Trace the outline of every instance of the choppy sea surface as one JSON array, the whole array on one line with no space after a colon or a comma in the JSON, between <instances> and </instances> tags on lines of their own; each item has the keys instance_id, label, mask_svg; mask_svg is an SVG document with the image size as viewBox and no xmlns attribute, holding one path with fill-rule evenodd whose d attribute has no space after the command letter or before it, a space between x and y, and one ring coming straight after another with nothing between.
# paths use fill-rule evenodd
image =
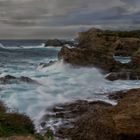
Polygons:
<instances>
[{"instance_id":1,"label":"choppy sea surface","mask_svg":"<svg viewBox=\"0 0 140 140\"><path fill-rule=\"evenodd\" d=\"M64 64L63 61L59 61L52 65L44 68L39 65L41 63L47 63L52 60L57 60L57 55L60 49L60 48L51 47L45 48L41 46L29 46L21 48L15 47L0 47L0 78L6 75L10 75L18 77L23 76L29 77L39 82L41 84L37 85L27 83L23 83L15 84L17 83L10 84L0 85L0 100L3 100L7 106L11 108L16 108L20 112L25 113L31 117L36 125L38 126L40 118L42 117L48 107L55 105L53 104L69 102L76 100L82 99L93 100L102 100L111 102L107 98L105 93L124 89L128 89L140 87L140 81L133 81L129 80L123 81L124 80L119 80L112 82L113 81L108 81L104 79L105 75L103 75L99 69L93 68L76 68L68 64Z\"/></svg>"}]
</instances>

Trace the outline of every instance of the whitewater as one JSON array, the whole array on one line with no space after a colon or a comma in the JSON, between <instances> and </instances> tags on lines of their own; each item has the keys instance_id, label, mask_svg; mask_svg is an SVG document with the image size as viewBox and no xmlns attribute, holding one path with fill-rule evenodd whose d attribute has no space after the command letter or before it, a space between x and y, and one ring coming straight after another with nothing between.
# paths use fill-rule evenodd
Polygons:
<instances>
[{"instance_id":1,"label":"whitewater","mask_svg":"<svg viewBox=\"0 0 140 140\"><path fill-rule=\"evenodd\" d=\"M61 103L71 102L77 100L101 100L113 103L115 104L115 102L108 99L106 93L122 90L128 90L126 89L136 88L140 86L140 81L136 80L130 81L132 80L125 80L109 81L105 80L105 74L102 73L102 71L96 68L92 68L74 67L70 64L66 64L61 60L59 62L57 56L61 48L50 47L46 48L39 46L31 46L27 47L21 47L23 48L15 47L0 47L0 78L6 75L10 75L18 77L21 76L25 76L33 79L40 83L39 85L36 85L28 83L24 83L16 84L17 83L10 84L0 85L0 100L4 101L5 104L11 109L16 110L22 113L25 113L31 117L35 124L39 132L40 127L39 126L41 118L46 112L48 108L56 104ZM48 63L51 61L57 61L56 63L47 67L43 67L39 64L44 63ZM123 62L122 58L116 58L119 59ZM126 58L123 60L127 62Z\"/></svg>"}]
</instances>

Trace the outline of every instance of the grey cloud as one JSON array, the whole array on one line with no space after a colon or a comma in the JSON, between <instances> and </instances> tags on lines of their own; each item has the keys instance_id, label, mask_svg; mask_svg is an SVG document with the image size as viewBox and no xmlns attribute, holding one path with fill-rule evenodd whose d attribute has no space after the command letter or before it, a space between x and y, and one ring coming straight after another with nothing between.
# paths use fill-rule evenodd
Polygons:
<instances>
[{"instance_id":1,"label":"grey cloud","mask_svg":"<svg viewBox=\"0 0 140 140\"><path fill-rule=\"evenodd\" d=\"M29 38L27 37L34 38L43 38L53 36L51 37L58 36L74 36L76 32L93 26L98 25L104 27L107 25L119 26L121 24L128 24L132 26L139 25L140 21L138 20L139 16L140 8L140 0L0 0L0 38L9 37L14 37L14 38L18 37Z\"/></svg>"}]
</instances>

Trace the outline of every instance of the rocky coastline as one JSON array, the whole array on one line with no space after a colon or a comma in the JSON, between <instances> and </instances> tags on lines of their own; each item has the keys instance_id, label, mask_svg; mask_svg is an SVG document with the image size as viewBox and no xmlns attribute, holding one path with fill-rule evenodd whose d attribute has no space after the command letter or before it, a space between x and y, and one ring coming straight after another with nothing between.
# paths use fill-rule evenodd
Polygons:
<instances>
[{"instance_id":1,"label":"rocky coastline","mask_svg":"<svg viewBox=\"0 0 140 140\"><path fill-rule=\"evenodd\" d=\"M136 140L140 139L140 103L140 89L133 89L128 91L122 91L115 93L109 95L109 99L118 101L117 105L114 106L104 102L85 102L87 101L76 102L68 105L64 105L64 109L68 108L70 115L62 110L54 110L62 117L67 118L67 116L71 116L71 118L75 118L75 122L71 121L73 128L63 128L63 127L58 130L58 136L65 138L69 137L73 140ZM105 78L112 81L117 80L139 80L140 78L140 36L139 31L131 31L127 32L115 31L105 31L98 29L93 28L85 32L79 34L79 45L75 48L71 48L63 47L58 55L59 59L63 59L67 63L74 65L90 67L96 67L102 70L108 75ZM131 61L127 64L123 64L115 60L113 56L120 56L124 57L128 56L131 57Z\"/></svg>"},{"instance_id":2,"label":"rocky coastline","mask_svg":"<svg viewBox=\"0 0 140 140\"><path fill-rule=\"evenodd\" d=\"M0 101L0 140L54 140L56 136L61 139L84 140L140 140L140 89L132 89L127 91L121 91L114 93L108 93L106 94L110 100L114 100L117 104L115 105L102 101L90 101L82 100L76 101L72 103L61 104L53 106L50 110L53 113L44 115L44 122L41 123L41 126L45 129L47 129L45 134L46 135L42 136L35 131L34 125L30 118L23 114L13 112L8 114L6 106ZM112 81L121 79L122 80L140 80L140 33L137 31L124 32L118 31L105 31L98 29L93 28L88 31L79 34L79 43L77 47L71 48L64 46L59 53L58 56L59 59L63 59L64 62L69 63L75 66L94 67L101 69L106 76L105 78ZM18 83L22 82L34 84L38 84L37 82L27 77L16 77L8 75L0 78L1 84L9 83L14 80ZM54 134L48 129L45 126L49 118L55 118L64 120L66 123L61 126L57 129L56 133ZM131 56L131 62L124 64L114 59L114 56ZM51 62L47 64L40 64L43 68L51 65L56 62ZM56 41L57 46L62 45ZM54 45L51 41L49 45Z\"/></svg>"},{"instance_id":3,"label":"rocky coastline","mask_svg":"<svg viewBox=\"0 0 140 140\"><path fill-rule=\"evenodd\" d=\"M51 113L52 114L47 114L44 116L44 120L51 118L60 119L64 122L66 122L61 126L60 126L55 135L61 139L84 140L139 140L140 136L140 89L130 89L132 90L125 91L121 91L114 93L107 93L109 99L119 102L115 105L102 101L93 101L79 100L72 103L60 104L56 105L50 109ZM45 127L45 121L43 124L43 121L41 125Z\"/></svg>"},{"instance_id":4,"label":"rocky coastline","mask_svg":"<svg viewBox=\"0 0 140 140\"><path fill-rule=\"evenodd\" d=\"M88 67L94 66L103 70L107 74L111 73L110 74L107 78L109 80L116 80L120 79L127 80L135 80L140 79L140 67L139 63L140 51L140 38L139 31L132 31L128 32L122 31L123 32L113 31L106 31L98 29L93 28L85 32L83 32L79 34L79 43L77 47L73 48L63 47L58 55L59 59L63 59L64 61L65 62L70 63L74 65L85 66L90 66ZM118 61L114 60L114 56L123 56L121 57L130 56L132 61L126 64L123 64Z\"/></svg>"},{"instance_id":5,"label":"rocky coastline","mask_svg":"<svg viewBox=\"0 0 140 140\"><path fill-rule=\"evenodd\" d=\"M52 46L57 47L61 47L66 45L71 46L69 47L76 46L77 45L76 41L70 41L59 39L48 39L46 43L45 42L45 47Z\"/></svg>"}]
</instances>

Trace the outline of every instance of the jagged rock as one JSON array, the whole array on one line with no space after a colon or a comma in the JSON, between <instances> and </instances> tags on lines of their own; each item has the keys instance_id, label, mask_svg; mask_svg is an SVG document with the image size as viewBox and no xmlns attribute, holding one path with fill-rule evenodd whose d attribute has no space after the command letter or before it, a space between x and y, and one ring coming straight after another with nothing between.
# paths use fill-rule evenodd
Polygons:
<instances>
[{"instance_id":1,"label":"jagged rock","mask_svg":"<svg viewBox=\"0 0 140 140\"><path fill-rule=\"evenodd\" d=\"M140 49L137 49L139 50L135 52L132 57L132 61L133 69L137 69L140 68Z\"/></svg>"},{"instance_id":2,"label":"jagged rock","mask_svg":"<svg viewBox=\"0 0 140 140\"><path fill-rule=\"evenodd\" d=\"M95 49L87 48L71 48L63 47L59 53L58 55L59 59L63 59L64 61L65 62L70 63L74 65L85 66L89 67L94 66L100 68L101 68L106 71L112 72L113 71L117 71L121 68L125 66L126 65L123 65L119 62L115 61L113 57L112 52L109 51L109 48L99 46L101 47L93 48Z\"/></svg>"},{"instance_id":3,"label":"jagged rock","mask_svg":"<svg viewBox=\"0 0 140 140\"><path fill-rule=\"evenodd\" d=\"M56 39L50 39L45 43L45 47L49 46L53 46L58 47L66 45L66 44L70 46L76 46L76 43L73 41L62 40Z\"/></svg>"},{"instance_id":4,"label":"jagged rock","mask_svg":"<svg viewBox=\"0 0 140 140\"><path fill-rule=\"evenodd\" d=\"M78 48L73 48L63 47L59 53L58 56L59 58L64 60L64 62L70 63L73 65L85 66L101 68L102 69L106 72L115 72L110 74L105 78L112 80L116 80L120 79L125 80L129 79L133 80L140 79L140 60L139 62L140 56L140 32L138 31L106 31L98 29L93 28L85 32L80 33L79 36L79 43L77 47ZM114 59L114 55L115 57L117 55L128 56L132 56L132 61L127 64L122 64Z\"/></svg>"},{"instance_id":5,"label":"jagged rock","mask_svg":"<svg viewBox=\"0 0 140 140\"><path fill-rule=\"evenodd\" d=\"M56 39L51 39L49 40L45 43L45 47L50 46L62 46L63 44L60 40Z\"/></svg>"},{"instance_id":6,"label":"jagged rock","mask_svg":"<svg viewBox=\"0 0 140 140\"><path fill-rule=\"evenodd\" d=\"M64 61L72 64L84 66L94 66L100 68L101 68L110 72L115 71L117 71L123 68L122 65L114 60L113 56L117 54L122 51L123 54L126 49L129 54L124 54L124 56L129 56L130 52L132 56L133 51L134 53L140 46L140 39L138 38L132 38L124 37L122 38L118 35L122 33L120 33L116 36L117 32L111 32L111 36L108 32L110 31L105 31L93 28L85 32L83 32L79 34L79 43L77 47L78 48L72 48L72 49L65 47L62 48L59 54L59 58L63 58Z\"/></svg>"},{"instance_id":7,"label":"jagged rock","mask_svg":"<svg viewBox=\"0 0 140 140\"><path fill-rule=\"evenodd\" d=\"M131 74L133 77L137 77L134 79L140 79L140 49L139 49L132 55L131 66Z\"/></svg>"},{"instance_id":8,"label":"jagged rock","mask_svg":"<svg viewBox=\"0 0 140 140\"><path fill-rule=\"evenodd\" d=\"M60 112L64 112L63 117L64 118L70 116L69 117L71 121L74 117L76 121L72 121L72 126L74 126L69 128L67 127L60 127L59 131L57 131L57 135L61 138L70 138L73 140L82 140L80 139L87 140L139 140L140 136L140 89L134 89L129 91L123 92L117 92L113 98L117 99L119 101L117 105L116 106L112 106L108 104L101 102L91 102L81 101L77 103L79 104L72 104L69 107L66 103L66 107L65 109L65 104L59 111L59 108L54 110L54 111L58 113ZM70 115L73 114L75 115Z\"/></svg>"},{"instance_id":9,"label":"jagged rock","mask_svg":"<svg viewBox=\"0 0 140 140\"><path fill-rule=\"evenodd\" d=\"M47 63L41 63L40 62L39 67L43 68L48 67L56 63L58 61L50 61Z\"/></svg>"},{"instance_id":10,"label":"jagged rock","mask_svg":"<svg viewBox=\"0 0 140 140\"><path fill-rule=\"evenodd\" d=\"M124 72L114 72L110 73L105 77L106 79L111 81L120 80L140 80L140 74L139 76L136 72L135 74L134 71L126 72L128 71Z\"/></svg>"},{"instance_id":11,"label":"jagged rock","mask_svg":"<svg viewBox=\"0 0 140 140\"><path fill-rule=\"evenodd\" d=\"M10 81L16 80L16 77L10 75L6 75L6 76L0 78L0 83L3 84L10 84L12 82Z\"/></svg>"},{"instance_id":12,"label":"jagged rock","mask_svg":"<svg viewBox=\"0 0 140 140\"><path fill-rule=\"evenodd\" d=\"M22 82L35 84L40 84L36 81L31 79L31 78L23 76L19 77L21 78L17 78Z\"/></svg>"},{"instance_id":13,"label":"jagged rock","mask_svg":"<svg viewBox=\"0 0 140 140\"><path fill-rule=\"evenodd\" d=\"M21 82L23 82L33 84L40 84L36 81L31 79L31 78L23 76L19 77L11 76L12 75L7 75L3 77L0 77L0 84L10 84L17 83L17 84Z\"/></svg>"},{"instance_id":14,"label":"jagged rock","mask_svg":"<svg viewBox=\"0 0 140 140\"><path fill-rule=\"evenodd\" d=\"M109 99L113 100L117 100L118 101L122 99L127 96L136 96L134 95L139 96L140 96L140 89L132 89L130 90L126 91L128 90L124 91L119 91L115 93L112 93L108 95Z\"/></svg>"},{"instance_id":15,"label":"jagged rock","mask_svg":"<svg viewBox=\"0 0 140 140\"><path fill-rule=\"evenodd\" d=\"M108 74L105 78L108 80L112 81L117 80L130 80L130 72L117 72L119 73L115 72L111 72L113 73Z\"/></svg>"},{"instance_id":16,"label":"jagged rock","mask_svg":"<svg viewBox=\"0 0 140 140\"><path fill-rule=\"evenodd\" d=\"M113 44L115 55L120 56L132 56L134 52L135 53L140 47L140 39L138 38L121 38L119 39Z\"/></svg>"}]
</instances>

